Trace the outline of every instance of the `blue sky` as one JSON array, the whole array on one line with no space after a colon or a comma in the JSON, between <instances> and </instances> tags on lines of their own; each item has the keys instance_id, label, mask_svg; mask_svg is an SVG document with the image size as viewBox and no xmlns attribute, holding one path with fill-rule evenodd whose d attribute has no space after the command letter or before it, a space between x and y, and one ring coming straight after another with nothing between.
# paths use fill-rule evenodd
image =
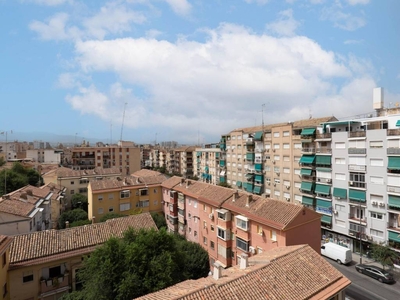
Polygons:
<instances>
[{"instance_id":1,"label":"blue sky","mask_svg":"<svg viewBox=\"0 0 400 300\"><path fill-rule=\"evenodd\" d=\"M261 124L263 114L265 124L333 115L342 118L372 112L372 91L374 87L383 87L385 92L385 106L396 105L400 100L400 40L396 33L400 32L400 1L394 0L127 0L108 1L47 0L0 0L0 92L1 106L0 131L31 132L34 140L36 132L41 132L117 141L120 137L123 122L122 138L140 143L151 143L174 139L180 143L217 142L221 135L235 128Z\"/></svg>"}]
</instances>

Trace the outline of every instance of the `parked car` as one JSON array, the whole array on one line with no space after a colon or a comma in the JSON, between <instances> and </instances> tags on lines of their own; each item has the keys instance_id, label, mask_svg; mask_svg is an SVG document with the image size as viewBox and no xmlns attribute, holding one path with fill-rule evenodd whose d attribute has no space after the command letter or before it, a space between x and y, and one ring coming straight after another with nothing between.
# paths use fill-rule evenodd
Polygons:
<instances>
[{"instance_id":1,"label":"parked car","mask_svg":"<svg viewBox=\"0 0 400 300\"><path fill-rule=\"evenodd\" d=\"M355 267L358 272L369 276L376 279L381 282L387 283L391 283L395 282L393 274L390 273L383 269L379 267L373 266L371 265L359 264L355 266Z\"/></svg>"}]
</instances>

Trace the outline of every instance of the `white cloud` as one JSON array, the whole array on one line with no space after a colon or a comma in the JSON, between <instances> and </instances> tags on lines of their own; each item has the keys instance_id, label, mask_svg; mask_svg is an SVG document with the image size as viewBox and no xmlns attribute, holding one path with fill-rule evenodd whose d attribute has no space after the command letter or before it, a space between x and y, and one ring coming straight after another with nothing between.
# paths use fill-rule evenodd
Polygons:
<instances>
[{"instance_id":1,"label":"white cloud","mask_svg":"<svg viewBox=\"0 0 400 300\"><path fill-rule=\"evenodd\" d=\"M192 6L191 5L187 0L163 0L169 4L174 12L179 15L185 16L190 14Z\"/></svg>"},{"instance_id":2,"label":"white cloud","mask_svg":"<svg viewBox=\"0 0 400 300\"><path fill-rule=\"evenodd\" d=\"M346 45L357 44L361 44L365 41L361 39L362 40L348 40L344 41L345 46Z\"/></svg>"},{"instance_id":3,"label":"white cloud","mask_svg":"<svg viewBox=\"0 0 400 300\"><path fill-rule=\"evenodd\" d=\"M270 102L265 112L265 121L269 123L308 118L308 108L311 104L314 117L342 113L343 107L347 107L347 90L369 90L372 85L371 80L357 79L366 77L363 72L369 71L359 67L357 59L339 60L335 54L324 50L314 41L306 37L293 37L277 38L266 35L257 35L243 27L230 24L222 24L219 28L208 31L208 39L204 42L180 39L174 43L170 41L141 38L135 39L129 38L101 41L80 41L76 43L77 61L86 75L98 73L111 72L118 76L125 87L135 87L136 94L132 93L133 100L129 100L125 123L127 128L143 128L156 124L182 141L197 142L197 136L182 136L183 132L200 132L207 136L216 136L239 126L251 126L262 121L260 112L262 103ZM121 105L117 108L110 101L113 97L98 91L92 86L86 89L81 88L78 94L67 99L76 110L97 115L106 120L121 115ZM347 82L346 88L334 83L334 78L340 78L340 82ZM336 97L341 88L346 96ZM331 98L336 102L334 106L329 105ZM355 110L363 107L364 100ZM359 95L351 95L351 99L356 99Z\"/></svg>"},{"instance_id":4,"label":"white cloud","mask_svg":"<svg viewBox=\"0 0 400 300\"><path fill-rule=\"evenodd\" d=\"M36 20L31 22L29 25L29 28L37 33L41 39L46 40L65 40L73 38L74 39L78 38L82 35L79 29L75 27L66 28L66 24L69 18L69 15L65 13L58 13L50 18L47 23L41 22Z\"/></svg>"},{"instance_id":5,"label":"white cloud","mask_svg":"<svg viewBox=\"0 0 400 300\"><path fill-rule=\"evenodd\" d=\"M258 4L259 5L264 5L270 1L268 0L244 0L245 2L249 4L254 3Z\"/></svg>"},{"instance_id":6,"label":"white cloud","mask_svg":"<svg viewBox=\"0 0 400 300\"><path fill-rule=\"evenodd\" d=\"M328 7L322 10L321 19L326 20L333 22L335 27L343 29L349 31L354 31L360 28L365 26L366 24L365 18L361 16L357 16L350 14L352 13L347 13L343 12L340 2L336 2L334 6L328 8Z\"/></svg>"},{"instance_id":7,"label":"white cloud","mask_svg":"<svg viewBox=\"0 0 400 300\"><path fill-rule=\"evenodd\" d=\"M346 0L348 4L353 5L357 5L359 4L364 5L369 4L370 0Z\"/></svg>"},{"instance_id":8,"label":"white cloud","mask_svg":"<svg viewBox=\"0 0 400 300\"><path fill-rule=\"evenodd\" d=\"M279 18L277 21L270 23L266 25L267 30L282 36L293 36L295 33L296 29L300 26L300 22L296 21L293 17L293 13L292 9L290 9L283 11L279 12Z\"/></svg>"},{"instance_id":9,"label":"white cloud","mask_svg":"<svg viewBox=\"0 0 400 300\"><path fill-rule=\"evenodd\" d=\"M52 6L56 6L61 5L67 3L72 4L73 2L73 0L23 0L23 2L29 2L41 5Z\"/></svg>"},{"instance_id":10,"label":"white cloud","mask_svg":"<svg viewBox=\"0 0 400 300\"><path fill-rule=\"evenodd\" d=\"M151 29L151 30L146 31L146 38L150 39L154 39L162 35L164 33L160 31L155 29Z\"/></svg>"},{"instance_id":11,"label":"white cloud","mask_svg":"<svg viewBox=\"0 0 400 300\"><path fill-rule=\"evenodd\" d=\"M128 9L124 5L120 5L117 3L107 3L105 6L101 7L99 13L92 17L85 20L83 24L86 29L86 34L97 38L102 39L109 33L116 34L120 34L126 31L130 31L130 24L135 23L139 24L143 23L146 19L144 15L140 13Z\"/></svg>"}]
</instances>

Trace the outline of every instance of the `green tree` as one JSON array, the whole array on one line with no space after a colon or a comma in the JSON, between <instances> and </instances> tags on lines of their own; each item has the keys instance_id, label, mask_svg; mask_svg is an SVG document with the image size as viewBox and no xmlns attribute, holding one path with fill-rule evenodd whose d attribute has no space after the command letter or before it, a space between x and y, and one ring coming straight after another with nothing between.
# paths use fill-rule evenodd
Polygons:
<instances>
[{"instance_id":1,"label":"green tree","mask_svg":"<svg viewBox=\"0 0 400 300\"><path fill-rule=\"evenodd\" d=\"M72 209L80 208L88 212L88 199L85 195L79 194L74 194L71 198L71 203Z\"/></svg>"},{"instance_id":2,"label":"green tree","mask_svg":"<svg viewBox=\"0 0 400 300\"><path fill-rule=\"evenodd\" d=\"M21 163L17 162L15 162L12 167L11 170L12 171L20 174L25 175L27 174L27 170Z\"/></svg>"},{"instance_id":3,"label":"green tree","mask_svg":"<svg viewBox=\"0 0 400 300\"><path fill-rule=\"evenodd\" d=\"M227 187L227 188L231 188L231 184L230 186L229 184L225 182L222 182L218 183L218 186Z\"/></svg>"},{"instance_id":4,"label":"green tree","mask_svg":"<svg viewBox=\"0 0 400 300\"><path fill-rule=\"evenodd\" d=\"M394 260L395 262L398 257L395 251L394 251L388 246L383 243L377 244L378 243L374 243L370 246L372 246L372 250L370 254L373 259L381 264L383 268L384 268L388 266L393 266Z\"/></svg>"},{"instance_id":5,"label":"green tree","mask_svg":"<svg viewBox=\"0 0 400 300\"><path fill-rule=\"evenodd\" d=\"M43 179L37 171L33 169L28 169L26 173L27 178L28 180L28 184L35 186L41 186L44 184Z\"/></svg>"},{"instance_id":6,"label":"green tree","mask_svg":"<svg viewBox=\"0 0 400 300\"><path fill-rule=\"evenodd\" d=\"M154 221L155 222L158 229L165 228L166 230L167 226L166 220L164 214L160 213L156 213L154 211L151 215Z\"/></svg>"},{"instance_id":7,"label":"green tree","mask_svg":"<svg viewBox=\"0 0 400 300\"><path fill-rule=\"evenodd\" d=\"M3 169L0 173L0 191L1 195L3 195L9 193L22 187L28 184L28 180L27 177L11 170ZM6 192L5 189L5 180L6 182Z\"/></svg>"},{"instance_id":8,"label":"green tree","mask_svg":"<svg viewBox=\"0 0 400 300\"><path fill-rule=\"evenodd\" d=\"M71 227L76 227L90 224L92 223L91 220L85 219L87 220L81 220L75 221L69 224L70 227L73 228Z\"/></svg>"},{"instance_id":9,"label":"green tree","mask_svg":"<svg viewBox=\"0 0 400 300\"><path fill-rule=\"evenodd\" d=\"M0 167L4 166L6 163L5 159L3 158L5 157L0 157Z\"/></svg>"},{"instance_id":10,"label":"green tree","mask_svg":"<svg viewBox=\"0 0 400 300\"><path fill-rule=\"evenodd\" d=\"M60 229L64 229L65 227L65 223L67 220L70 224L76 221L85 220L89 219L88 218L88 214L82 209L79 208L68 211L67 211L61 214L58 224Z\"/></svg>"},{"instance_id":11,"label":"green tree","mask_svg":"<svg viewBox=\"0 0 400 300\"><path fill-rule=\"evenodd\" d=\"M126 215L115 213L108 213L104 215L100 218L99 222L104 222L110 219L118 218L121 217L125 217Z\"/></svg>"}]
</instances>

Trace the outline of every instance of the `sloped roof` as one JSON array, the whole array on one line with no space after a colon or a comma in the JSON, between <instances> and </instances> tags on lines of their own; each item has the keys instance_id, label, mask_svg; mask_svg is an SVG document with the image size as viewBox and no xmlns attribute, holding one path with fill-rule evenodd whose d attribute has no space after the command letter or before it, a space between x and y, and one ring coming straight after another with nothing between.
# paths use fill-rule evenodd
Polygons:
<instances>
[{"instance_id":1,"label":"sloped roof","mask_svg":"<svg viewBox=\"0 0 400 300\"><path fill-rule=\"evenodd\" d=\"M144 177L157 176L162 174L160 172L146 169L141 169L131 174L131 176L140 177Z\"/></svg>"},{"instance_id":2,"label":"sloped roof","mask_svg":"<svg viewBox=\"0 0 400 300\"><path fill-rule=\"evenodd\" d=\"M298 300L305 299L328 299L351 284L347 278L326 261L308 245L300 245L275 248L249 258L249 267L241 270L238 265L222 271L222 277L216 280L211 276L195 280L188 280L160 291L136 298L142 300L188 300L205 299L209 300L232 299L294 299Z\"/></svg>"},{"instance_id":3,"label":"sloped roof","mask_svg":"<svg viewBox=\"0 0 400 300\"><path fill-rule=\"evenodd\" d=\"M60 254L71 252L77 250L91 247L102 244L108 240L111 236L121 237L125 231L131 227L136 229L145 228L152 228L157 229L156 225L151 217L150 213L144 213L142 214L134 215L108 220L105 222L75 227L62 230L49 230L14 236L11 246L10 257L10 266L15 267L21 264L25 264L34 263L34 260Z\"/></svg>"},{"instance_id":4,"label":"sloped roof","mask_svg":"<svg viewBox=\"0 0 400 300\"><path fill-rule=\"evenodd\" d=\"M61 178L70 177L83 177L98 176L102 176L115 174L116 175L121 174L121 172L118 167L105 168L97 167L93 169L89 170L74 170L69 168L61 167L56 171L57 173L57 177Z\"/></svg>"},{"instance_id":5,"label":"sloped roof","mask_svg":"<svg viewBox=\"0 0 400 300\"><path fill-rule=\"evenodd\" d=\"M162 187L169 189L170 189L179 184L180 183L182 178L177 176L172 176L174 177L169 178L162 183Z\"/></svg>"},{"instance_id":6,"label":"sloped roof","mask_svg":"<svg viewBox=\"0 0 400 300\"><path fill-rule=\"evenodd\" d=\"M4 235L0 235L0 254L1 256L9 245L10 245L13 238L14 237Z\"/></svg>"},{"instance_id":7,"label":"sloped roof","mask_svg":"<svg viewBox=\"0 0 400 300\"><path fill-rule=\"evenodd\" d=\"M0 198L0 212L7 213L5 214L10 214L26 218L28 218L32 211L34 211L36 208L34 204L18 199L12 199Z\"/></svg>"},{"instance_id":8,"label":"sloped roof","mask_svg":"<svg viewBox=\"0 0 400 300\"><path fill-rule=\"evenodd\" d=\"M92 191L102 190L107 189L122 188L129 189L129 187L141 186L162 184L163 182L167 180L166 176L162 174L158 174L160 175L144 177L127 176L121 179L115 179L91 180L90 183Z\"/></svg>"}]
</instances>

